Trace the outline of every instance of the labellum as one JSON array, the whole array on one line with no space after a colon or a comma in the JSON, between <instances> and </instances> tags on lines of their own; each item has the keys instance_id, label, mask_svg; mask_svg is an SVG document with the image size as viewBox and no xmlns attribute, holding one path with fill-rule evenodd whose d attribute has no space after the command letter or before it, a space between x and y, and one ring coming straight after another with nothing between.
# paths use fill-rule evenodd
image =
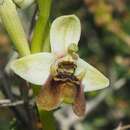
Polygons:
<instances>
[{"instance_id":1,"label":"labellum","mask_svg":"<svg viewBox=\"0 0 130 130\"><path fill-rule=\"evenodd\" d=\"M69 53L69 55L66 56L57 60L51 67L53 69L55 69L55 71L52 70L52 75L50 75L47 81L43 86L41 91L37 97L37 102L38 106L45 110L53 110L53 109L58 107L63 101L65 102L69 102L73 104L73 109L76 115L81 116L83 116L85 113L85 98L82 87L81 82L82 79L79 78L74 75L75 71L76 67L77 69L76 60L77 60L78 56L75 54L75 57L70 55ZM72 52L74 53L76 52ZM77 58L76 57L77 56Z\"/></svg>"}]
</instances>

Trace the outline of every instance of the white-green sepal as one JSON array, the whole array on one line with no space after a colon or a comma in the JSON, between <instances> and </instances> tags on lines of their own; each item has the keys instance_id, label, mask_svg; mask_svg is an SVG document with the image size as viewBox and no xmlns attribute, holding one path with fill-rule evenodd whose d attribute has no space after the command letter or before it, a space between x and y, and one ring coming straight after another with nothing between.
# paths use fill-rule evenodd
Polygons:
<instances>
[{"instance_id":1,"label":"white-green sepal","mask_svg":"<svg viewBox=\"0 0 130 130\"><path fill-rule=\"evenodd\" d=\"M50 68L51 64L53 64L55 60L55 56L53 54L49 53L37 53L39 54L34 54L27 56L24 57L14 61L11 64L11 69L18 75L22 78L29 82L33 84L39 85L43 85L47 79L50 73Z\"/></svg>"},{"instance_id":2,"label":"white-green sepal","mask_svg":"<svg viewBox=\"0 0 130 130\"><path fill-rule=\"evenodd\" d=\"M75 74L75 75L79 75L82 71L82 73L85 72L85 74L82 80L82 84L84 88L84 92L92 91L102 89L109 86L109 79L107 78L100 72L94 67L83 60L79 58L77 62L77 68Z\"/></svg>"},{"instance_id":3,"label":"white-green sepal","mask_svg":"<svg viewBox=\"0 0 130 130\"><path fill-rule=\"evenodd\" d=\"M81 28L80 21L77 16L73 15L65 15L60 17L55 20L54 21L52 24L50 31L50 39L52 52L60 54L66 54L67 52L67 48L68 50L69 45L73 43L78 44L80 38L81 32Z\"/></svg>"}]
</instances>

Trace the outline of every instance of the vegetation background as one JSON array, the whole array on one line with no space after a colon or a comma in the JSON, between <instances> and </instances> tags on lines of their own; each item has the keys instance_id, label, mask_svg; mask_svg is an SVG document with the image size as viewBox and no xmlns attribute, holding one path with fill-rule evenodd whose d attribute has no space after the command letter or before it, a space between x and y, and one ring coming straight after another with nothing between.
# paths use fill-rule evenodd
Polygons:
<instances>
[{"instance_id":1,"label":"vegetation background","mask_svg":"<svg viewBox=\"0 0 130 130\"><path fill-rule=\"evenodd\" d=\"M53 21L56 17L67 14L76 14L80 18L82 26L82 33L79 45L80 50L79 55L90 63L97 68L107 76L111 81L110 87L104 90L86 93L87 107L87 113L84 119L80 119L73 115L72 111L68 106L63 107L55 112L56 126L58 130L122 130L129 129L130 121L130 1L128 0L61 0L53 0L51 13L50 17L50 21ZM12 57L15 57L16 55L14 51L15 47L11 45L11 41L5 29L1 23L0 28L0 130L33 130L30 126L36 124L35 119L38 120L37 112L34 107L35 106L30 106L29 102L32 98L32 92L31 88L26 88L21 83L21 79L11 73L8 73L8 63ZM36 4L34 4L26 9L22 10L18 9L19 14L29 40L30 40L32 30L36 20L35 13L37 9ZM13 104L7 100L7 103L3 104L5 99L9 99L15 103ZM41 124L37 123L40 129Z\"/></svg>"}]
</instances>

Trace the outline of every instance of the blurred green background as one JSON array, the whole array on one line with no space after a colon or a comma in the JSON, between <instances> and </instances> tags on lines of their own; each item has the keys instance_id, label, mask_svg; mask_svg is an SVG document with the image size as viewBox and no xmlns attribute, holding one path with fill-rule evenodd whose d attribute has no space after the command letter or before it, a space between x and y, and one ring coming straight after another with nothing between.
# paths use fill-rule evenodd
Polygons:
<instances>
[{"instance_id":1,"label":"blurred green background","mask_svg":"<svg viewBox=\"0 0 130 130\"><path fill-rule=\"evenodd\" d=\"M88 103L88 113L84 119L80 120L73 116L71 111L68 116L66 109L62 108L62 109L56 112L55 116L57 124L57 129L62 130L120 130L124 130L123 127L130 124L130 1L128 0L53 0L50 21L53 21L56 17L67 14L76 14L80 18L82 26L82 33L81 38L79 44L79 55L85 60L90 63L97 68L109 78L111 82L110 87L104 90L93 92L86 93L86 99ZM6 31L1 24L0 27L0 91L0 100L11 97L11 100L14 101L17 99L21 100L25 96L18 91L22 91L19 85L20 79L17 77L7 73L7 64L14 53L15 47L13 47ZM30 128L26 128L26 121L21 122L21 114L20 117L17 115L21 110L22 115L26 120L27 113L24 112L23 109L27 109L24 105L20 105L17 107L4 107L0 105L0 130L25 130ZM26 9L22 10L18 10L27 35L29 35L29 30L32 19L36 6L37 5L33 5ZM5 86L10 86L7 91L6 90ZM30 95L33 93L29 90Z\"/></svg>"}]
</instances>

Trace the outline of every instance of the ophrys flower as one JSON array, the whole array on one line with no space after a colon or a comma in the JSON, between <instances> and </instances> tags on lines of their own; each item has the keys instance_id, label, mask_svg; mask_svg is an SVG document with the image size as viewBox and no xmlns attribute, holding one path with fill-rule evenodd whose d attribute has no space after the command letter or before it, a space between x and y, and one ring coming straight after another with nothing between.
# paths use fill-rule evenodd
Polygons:
<instances>
[{"instance_id":1,"label":"ophrys flower","mask_svg":"<svg viewBox=\"0 0 130 130\"><path fill-rule=\"evenodd\" d=\"M76 52L77 52L78 48L78 44L80 37L81 31L81 27L79 19L74 15L68 15L66 16L62 16L56 19L52 24L50 32L50 40L52 53L45 52L41 53L33 54L19 59L13 62L11 65L12 70L21 77L31 83L38 85L42 85L42 88L39 94L36 99L38 105L41 109L48 110L52 110L58 107L63 101L72 103L74 112L79 116L80 116L84 115L85 111L85 101L84 92L96 90L104 88L108 86L109 84L109 80L102 74L96 69L86 62L80 58Z\"/></svg>"}]
</instances>

